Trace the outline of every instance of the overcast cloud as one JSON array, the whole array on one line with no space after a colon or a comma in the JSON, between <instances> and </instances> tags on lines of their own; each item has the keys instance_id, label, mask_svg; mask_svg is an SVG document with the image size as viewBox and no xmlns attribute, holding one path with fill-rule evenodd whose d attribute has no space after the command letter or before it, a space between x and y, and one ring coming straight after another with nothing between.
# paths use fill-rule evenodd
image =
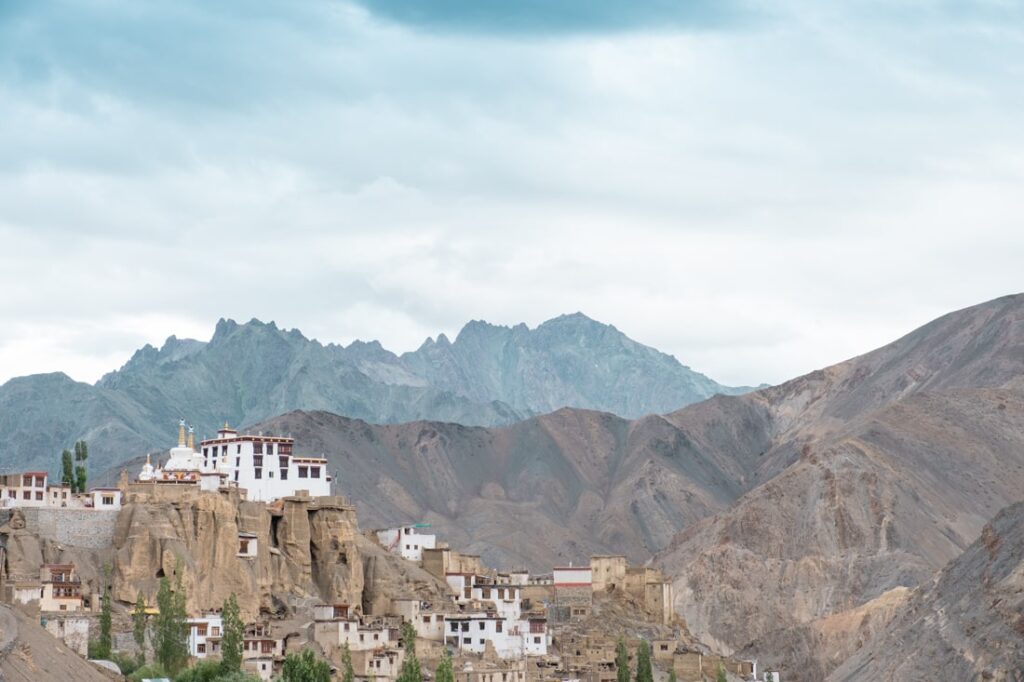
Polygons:
<instances>
[{"instance_id":1,"label":"overcast cloud","mask_svg":"<svg viewBox=\"0 0 1024 682\"><path fill-rule=\"evenodd\" d=\"M0 2L0 377L59 370L87 382L124 363L136 347L175 335L207 339L218 317L271 320L327 342L377 339L398 353L473 319L534 325L558 314L580 310L726 383L776 382L871 349L944 312L1024 289L1024 12L1018 2L868 2L696 3L393 1L232 4L232 11L205 2Z\"/></svg>"}]
</instances>

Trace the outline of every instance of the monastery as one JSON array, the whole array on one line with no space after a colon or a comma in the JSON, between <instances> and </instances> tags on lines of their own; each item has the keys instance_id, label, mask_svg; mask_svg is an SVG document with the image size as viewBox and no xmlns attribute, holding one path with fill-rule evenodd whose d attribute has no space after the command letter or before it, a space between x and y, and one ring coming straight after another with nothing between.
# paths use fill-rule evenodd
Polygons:
<instances>
[{"instance_id":1,"label":"monastery","mask_svg":"<svg viewBox=\"0 0 1024 682\"><path fill-rule=\"evenodd\" d=\"M193 429L180 420L178 446L171 449L168 460L161 466L153 466L148 455L137 482L161 485L198 485L201 490L215 492L223 488L236 488L244 492L245 500L270 502L302 492L309 497L329 496L332 479L327 470L327 458L299 456L293 455L294 439L279 436L241 435L226 423L217 433L217 437L202 441L199 448L195 448Z\"/></svg>"}]
</instances>

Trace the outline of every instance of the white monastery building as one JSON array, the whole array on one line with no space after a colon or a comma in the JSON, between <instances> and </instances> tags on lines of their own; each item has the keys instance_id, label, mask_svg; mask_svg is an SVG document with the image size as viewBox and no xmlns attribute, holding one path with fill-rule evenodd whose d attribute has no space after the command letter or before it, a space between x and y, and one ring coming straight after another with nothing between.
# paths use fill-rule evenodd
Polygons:
<instances>
[{"instance_id":1,"label":"white monastery building","mask_svg":"<svg viewBox=\"0 0 1024 682\"><path fill-rule=\"evenodd\" d=\"M303 491L314 497L330 495L331 477L328 473L326 458L297 456L293 454L294 439L274 436L240 434L226 425L217 432L217 438L203 440L197 450L194 445L193 429L189 426L187 443L185 421L179 422L179 445L171 449L169 459L162 467L153 467L148 458L138 478L140 482L199 484L202 490L215 491L223 487L235 487L244 489L248 500L269 502L284 497L293 496Z\"/></svg>"},{"instance_id":2,"label":"white monastery building","mask_svg":"<svg viewBox=\"0 0 1024 682\"><path fill-rule=\"evenodd\" d=\"M408 560L417 562L422 561L423 549L436 549L436 535L421 533L421 529L429 527L429 524L415 524L394 528L376 531L378 542L386 549L393 554L399 555Z\"/></svg>"}]
</instances>

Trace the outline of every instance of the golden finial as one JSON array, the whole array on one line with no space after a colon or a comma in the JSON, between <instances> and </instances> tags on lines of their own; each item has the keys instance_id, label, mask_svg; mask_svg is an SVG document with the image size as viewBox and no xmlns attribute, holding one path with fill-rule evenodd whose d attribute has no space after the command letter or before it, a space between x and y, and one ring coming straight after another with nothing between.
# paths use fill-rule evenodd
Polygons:
<instances>
[{"instance_id":1,"label":"golden finial","mask_svg":"<svg viewBox=\"0 0 1024 682\"><path fill-rule=\"evenodd\" d=\"M188 431L188 443L187 447L192 450L195 451L194 438L194 430L192 426L189 426Z\"/></svg>"},{"instance_id":2,"label":"golden finial","mask_svg":"<svg viewBox=\"0 0 1024 682\"><path fill-rule=\"evenodd\" d=\"M185 420L181 419L179 422L179 430L178 447L183 447L186 445L185 426Z\"/></svg>"}]
</instances>

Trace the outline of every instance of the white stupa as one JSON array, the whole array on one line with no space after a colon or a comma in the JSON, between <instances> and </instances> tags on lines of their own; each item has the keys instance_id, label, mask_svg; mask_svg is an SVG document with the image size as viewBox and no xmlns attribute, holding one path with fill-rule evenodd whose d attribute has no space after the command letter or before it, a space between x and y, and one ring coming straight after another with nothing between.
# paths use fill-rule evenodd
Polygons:
<instances>
[{"instance_id":1,"label":"white stupa","mask_svg":"<svg viewBox=\"0 0 1024 682\"><path fill-rule=\"evenodd\" d=\"M203 458L194 448L194 431L191 426L187 427L187 441L186 437L186 424L183 418L179 423L179 436L177 446L171 449L168 460L163 466L153 467L148 453L146 463L138 476L139 481L178 482L190 482L199 481L203 466Z\"/></svg>"}]
</instances>

